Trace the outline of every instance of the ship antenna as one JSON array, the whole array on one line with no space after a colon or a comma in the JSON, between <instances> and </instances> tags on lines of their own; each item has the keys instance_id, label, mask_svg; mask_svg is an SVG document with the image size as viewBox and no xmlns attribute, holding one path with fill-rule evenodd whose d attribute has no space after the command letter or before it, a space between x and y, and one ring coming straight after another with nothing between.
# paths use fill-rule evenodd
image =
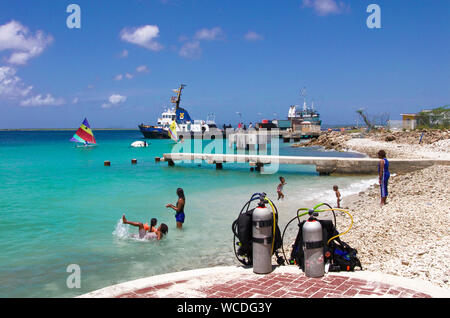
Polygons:
<instances>
[{"instance_id":1,"label":"ship antenna","mask_svg":"<svg viewBox=\"0 0 450 318\"><path fill-rule=\"evenodd\" d=\"M306 105L306 87L303 87L301 90L301 95L303 98L304 103L303 104L303 109L304 111L308 110L305 108L307 108Z\"/></svg>"}]
</instances>

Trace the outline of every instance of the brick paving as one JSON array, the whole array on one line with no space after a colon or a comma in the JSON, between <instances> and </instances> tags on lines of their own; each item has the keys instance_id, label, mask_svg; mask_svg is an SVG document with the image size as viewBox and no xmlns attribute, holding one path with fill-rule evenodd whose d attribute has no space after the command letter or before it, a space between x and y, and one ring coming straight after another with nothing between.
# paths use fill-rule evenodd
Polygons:
<instances>
[{"instance_id":1,"label":"brick paving","mask_svg":"<svg viewBox=\"0 0 450 318\"><path fill-rule=\"evenodd\" d=\"M178 280L161 284L157 284L118 295L117 298L190 298L194 297L215 298L335 298L368 297L415 298L432 298L428 294L384 283L356 278L329 274L320 278L308 278L302 273L297 274L291 273L272 273L265 275L243 275L239 277L228 277L221 280L212 280L203 282L199 284L192 284L192 279Z\"/></svg>"}]
</instances>

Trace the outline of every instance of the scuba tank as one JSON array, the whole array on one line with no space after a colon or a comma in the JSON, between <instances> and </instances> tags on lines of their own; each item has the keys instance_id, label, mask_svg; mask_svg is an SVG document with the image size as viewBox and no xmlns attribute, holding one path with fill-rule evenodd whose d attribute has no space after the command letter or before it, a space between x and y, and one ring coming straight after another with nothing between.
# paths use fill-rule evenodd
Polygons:
<instances>
[{"instance_id":1,"label":"scuba tank","mask_svg":"<svg viewBox=\"0 0 450 318\"><path fill-rule=\"evenodd\" d=\"M264 204L269 202L262 196L257 207L254 209L252 217L252 234L253 238L252 249L253 253L252 257L253 261L253 272L259 274L266 274L272 272L272 241L274 240L273 235L273 213Z\"/></svg>"},{"instance_id":2,"label":"scuba tank","mask_svg":"<svg viewBox=\"0 0 450 318\"><path fill-rule=\"evenodd\" d=\"M240 212L238 217L232 224L234 252L237 260L246 266L254 266L254 272L262 274L272 272L272 264L271 260L273 253L276 256L278 265L284 264L284 260L278 253L278 249L283 247L282 244L281 232L278 226L278 212L276 206L267 198L265 193L256 193L251 196L249 201L245 203ZM258 201L258 205L255 208L251 208L252 202ZM255 256L258 260L253 260ZM266 207L267 202L270 206Z\"/></svg>"},{"instance_id":3,"label":"scuba tank","mask_svg":"<svg viewBox=\"0 0 450 318\"><path fill-rule=\"evenodd\" d=\"M314 217L318 216L318 213L313 211L314 210L309 210L310 217L304 224L302 229L303 235L303 245L304 257L305 275L308 277L320 277L324 276L324 246L322 232L322 228L321 223Z\"/></svg>"}]
</instances>

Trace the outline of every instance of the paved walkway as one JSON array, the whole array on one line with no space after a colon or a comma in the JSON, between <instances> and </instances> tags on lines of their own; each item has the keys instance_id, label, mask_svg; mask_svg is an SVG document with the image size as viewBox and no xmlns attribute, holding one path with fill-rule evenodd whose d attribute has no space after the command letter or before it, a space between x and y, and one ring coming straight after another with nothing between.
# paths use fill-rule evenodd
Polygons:
<instances>
[{"instance_id":1,"label":"paved walkway","mask_svg":"<svg viewBox=\"0 0 450 318\"><path fill-rule=\"evenodd\" d=\"M272 273L265 275L254 274L251 268L230 266L226 267L217 267L167 274L145 278L108 287L80 296L82 297L151 298L339 298L362 297L419 298L444 297L450 299L450 290L437 287L428 282L403 278L391 275L362 271L347 273L329 273L320 278L308 278L297 266L287 266L277 267Z\"/></svg>"}]
</instances>

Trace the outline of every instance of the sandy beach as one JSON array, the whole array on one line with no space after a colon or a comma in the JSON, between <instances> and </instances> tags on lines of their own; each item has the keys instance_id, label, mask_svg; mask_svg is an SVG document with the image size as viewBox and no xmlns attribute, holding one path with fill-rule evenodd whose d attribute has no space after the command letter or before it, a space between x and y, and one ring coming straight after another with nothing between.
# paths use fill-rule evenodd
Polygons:
<instances>
[{"instance_id":1,"label":"sandy beach","mask_svg":"<svg viewBox=\"0 0 450 318\"><path fill-rule=\"evenodd\" d=\"M375 184L356 195L347 196L343 193L343 207L348 208L353 216L355 222L350 232L342 236L342 240L356 248L364 269L410 278L418 278L428 281L437 286L449 288L450 268L450 236L448 230L450 226L450 166L435 166L405 174L391 176L389 183L389 194L386 206L380 207L379 185ZM429 158L450 159L450 141L448 131L434 133L434 138L423 138L420 145L417 132L409 133L402 132L398 134L380 133L360 138L360 134L329 133L311 143L343 151L348 150L362 152L372 157L380 149L385 149L389 158ZM343 214L337 216L338 230L343 233L350 224L349 218ZM386 141L387 136L394 136L395 140Z\"/></svg>"}]
</instances>

